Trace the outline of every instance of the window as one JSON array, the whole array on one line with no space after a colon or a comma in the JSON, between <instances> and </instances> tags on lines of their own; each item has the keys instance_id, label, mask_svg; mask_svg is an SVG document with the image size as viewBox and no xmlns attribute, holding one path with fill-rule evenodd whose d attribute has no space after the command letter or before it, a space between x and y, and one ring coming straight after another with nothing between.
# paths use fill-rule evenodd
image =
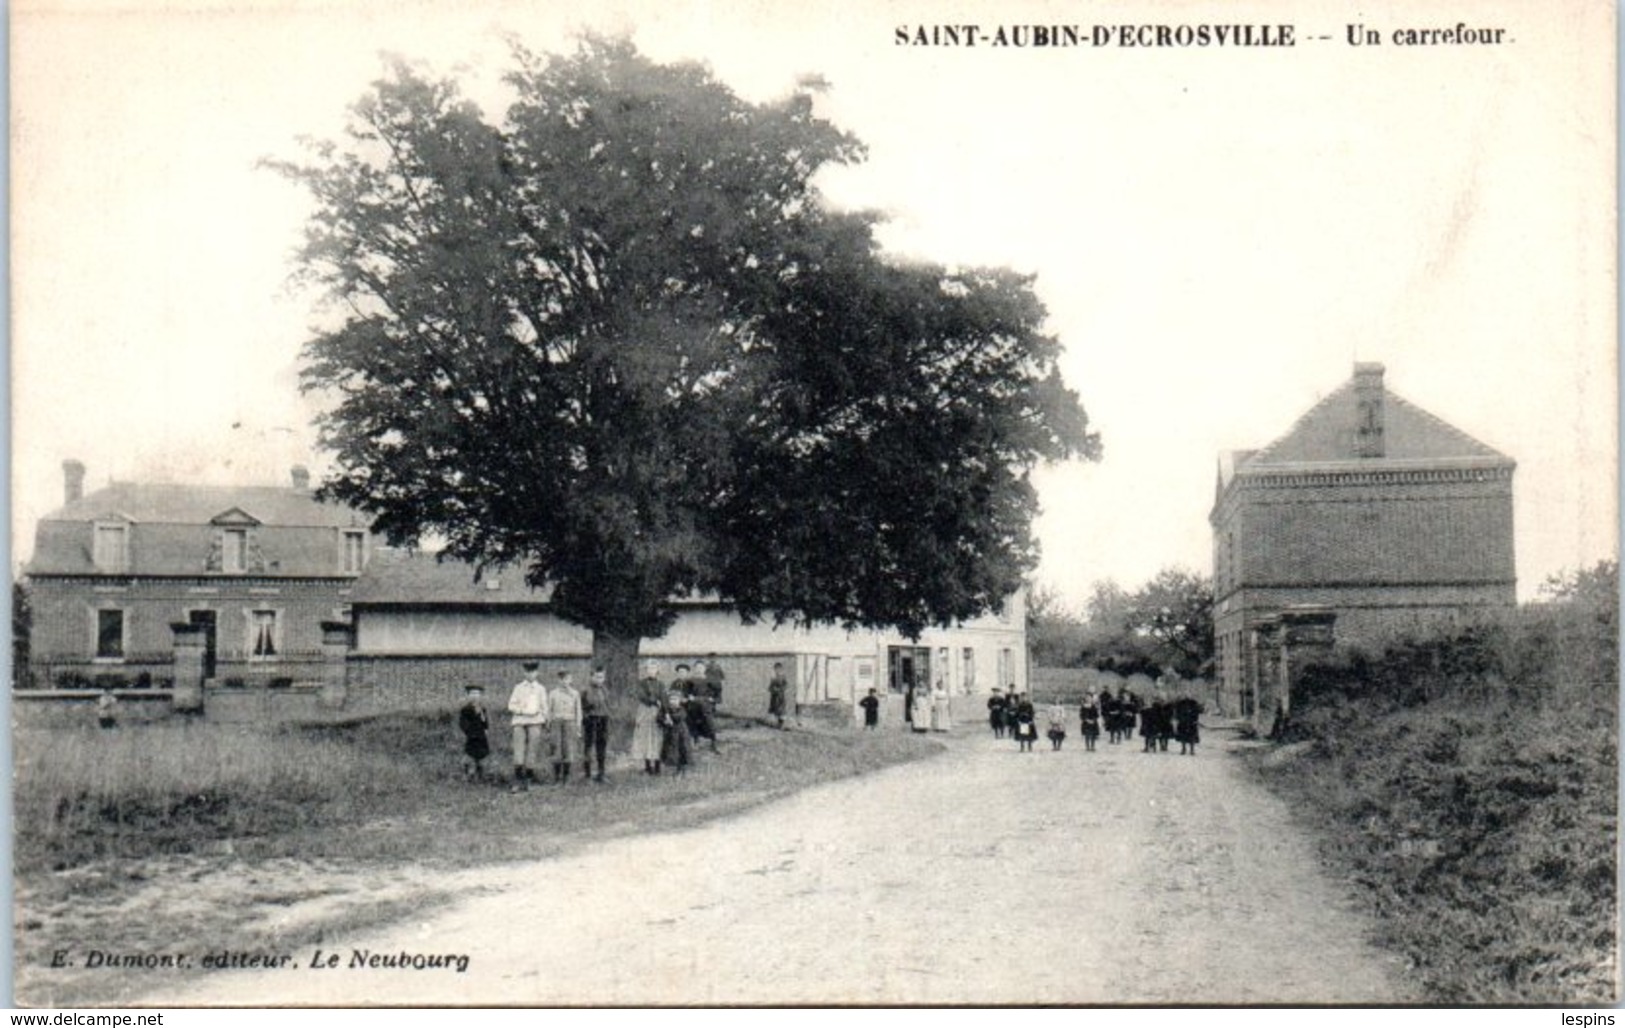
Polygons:
<instances>
[{"instance_id":1,"label":"window","mask_svg":"<svg viewBox=\"0 0 1625 1028\"><path fill-rule=\"evenodd\" d=\"M360 531L344 531L342 545L342 559L341 568L344 573L357 574L363 570L365 555L365 533Z\"/></svg>"},{"instance_id":2,"label":"window","mask_svg":"<svg viewBox=\"0 0 1625 1028\"><path fill-rule=\"evenodd\" d=\"M124 629L125 625L125 611L118 609L101 609L96 611L96 642L95 659L100 660L123 660L125 651Z\"/></svg>"},{"instance_id":3,"label":"window","mask_svg":"<svg viewBox=\"0 0 1625 1028\"><path fill-rule=\"evenodd\" d=\"M1002 687L1007 688L1016 686L1013 653L1011 648L1002 648L999 652L998 666L999 676L999 681Z\"/></svg>"},{"instance_id":4,"label":"window","mask_svg":"<svg viewBox=\"0 0 1625 1028\"><path fill-rule=\"evenodd\" d=\"M278 612L274 610L256 609L248 612L249 620L249 644L248 649L251 660L269 660L276 659L280 652Z\"/></svg>"},{"instance_id":5,"label":"window","mask_svg":"<svg viewBox=\"0 0 1625 1028\"><path fill-rule=\"evenodd\" d=\"M961 680L962 692L966 694L973 694L976 690L976 673L975 651L973 647L963 647L962 652L962 671Z\"/></svg>"},{"instance_id":6,"label":"window","mask_svg":"<svg viewBox=\"0 0 1625 1028\"><path fill-rule=\"evenodd\" d=\"M229 529L223 532L222 549L222 569L228 573L244 573L247 568L248 535L246 529Z\"/></svg>"},{"instance_id":7,"label":"window","mask_svg":"<svg viewBox=\"0 0 1625 1028\"><path fill-rule=\"evenodd\" d=\"M97 524L94 529L93 561L98 569L109 570L125 570L128 565L127 526L120 524Z\"/></svg>"}]
</instances>

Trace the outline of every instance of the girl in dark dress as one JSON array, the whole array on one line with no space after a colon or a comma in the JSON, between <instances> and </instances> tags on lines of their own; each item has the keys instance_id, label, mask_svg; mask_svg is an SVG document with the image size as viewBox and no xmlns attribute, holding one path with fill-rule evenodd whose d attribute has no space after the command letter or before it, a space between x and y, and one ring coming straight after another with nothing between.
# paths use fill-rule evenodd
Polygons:
<instances>
[{"instance_id":1,"label":"girl in dark dress","mask_svg":"<svg viewBox=\"0 0 1625 1028\"><path fill-rule=\"evenodd\" d=\"M1003 738L1005 731L1006 699L996 686L987 703L989 714L989 724L993 731L995 738Z\"/></svg>"},{"instance_id":2,"label":"girl in dark dress","mask_svg":"<svg viewBox=\"0 0 1625 1028\"><path fill-rule=\"evenodd\" d=\"M1201 704L1194 697L1186 696L1178 700L1174 707L1175 737L1181 744L1181 755L1195 755L1196 747L1199 742L1199 719L1203 709Z\"/></svg>"},{"instance_id":3,"label":"girl in dark dress","mask_svg":"<svg viewBox=\"0 0 1625 1028\"><path fill-rule=\"evenodd\" d=\"M1109 689L1103 689L1099 695L1097 703L1101 719L1108 735L1108 741L1112 744L1118 743L1120 739L1120 712L1117 698L1112 695Z\"/></svg>"},{"instance_id":4,"label":"girl in dark dress","mask_svg":"<svg viewBox=\"0 0 1625 1028\"><path fill-rule=\"evenodd\" d=\"M1080 709L1081 733L1087 751L1094 751L1096 741L1100 734L1100 727L1101 715L1099 706L1094 696L1086 695Z\"/></svg>"},{"instance_id":5,"label":"girl in dark dress","mask_svg":"<svg viewBox=\"0 0 1625 1028\"><path fill-rule=\"evenodd\" d=\"M1157 745L1161 727L1164 705L1160 697L1156 697L1140 714L1140 734L1143 743L1142 752L1153 753L1157 751Z\"/></svg>"},{"instance_id":6,"label":"girl in dark dress","mask_svg":"<svg viewBox=\"0 0 1625 1028\"><path fill-rule=\"evenodd\" d=\"M1014 713L1015 727L1014 734L1018 741L1020 751L1031 752L1037 736L1034 707L1025 694L1021 694L1016 704Z\"/></svg>"},{"instance_id":7,"label":"girl in dark dress","mask_svg":"<svg viewBox=\"0 0 1625 1028\"><path fill-rule=\"evenodd\" d=\"M1125 686L1120 689L1118 697L1120 716L1120 731L1123 741L1128 742L1134 738L1138 718L1142 709L1140 700L1135 694L1128 692Z\"/></svg>"},{"instance_id":8,"label":"girl in dark dress","mask_svg":"<svg viewBox=\"0 0 1625 1028\"><path fill-rule=\"evenodd\" d=\"M685 707L686 703L682 691L673 689L669 694L659 721L662 732L661 762L672 767L677 775L682 775L691 761L692 748Z\"/></svg>"},{"instance_id":9,"label":"girl in dark dress","mask_svg":"<svg viewBox=\"0 0 1625 1028\"><path fill-rule=\"evenodd\" d=\"M483 763L490 753L488 734L489 718L483 703L483 689L478 686L466 686L465 690L466 702L460 710L458 718L459 729L465 737L464 752L470 762L467 772L468 776L478 781L483 781L485 777Z\"/></svg>"}]
</instances>

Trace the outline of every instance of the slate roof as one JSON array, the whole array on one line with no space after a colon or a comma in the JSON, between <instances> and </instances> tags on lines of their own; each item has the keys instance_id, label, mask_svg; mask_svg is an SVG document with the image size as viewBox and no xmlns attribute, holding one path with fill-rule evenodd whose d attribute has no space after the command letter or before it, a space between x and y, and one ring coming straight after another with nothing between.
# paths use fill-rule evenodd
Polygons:
<instances>
[{"instance_id":1,"label":"slate roof","mask_svg":"<svg viewBox=\"0 0 1625 1028\"><path fill-rule=\"evenodd\" d=\"M1244 457L1238 452L1236 471L1265 470L1279 465L1357 461L1364 463L1408 461L1413 462L1484 461L1512 463L1510 458L1387 389L1383 391L1385 456L1360 459L1355 449L1355 434L1359 419L1355 381L1350 379L1303 414L1287 432L1267 446Z\"/></svg>"},{"instance_id":2,"label":"slate roof","mask_svg":"<svg viewBox=\"0 0 1625 1028\"><path fill-rule=\"evenodd\" d=\"M350 595L351 605L464 608L475 607L508 607L545 605L551 597L551 586L535 590L525 584L523 571L514 565L489 568L476 580L474 565L456 560L442 559L435 553L380 547L374 550L365 571L356 581ZM719 602L714 595L682 597L672 601L678 606L711 606Z\"/></svg>"},{"instance_id":3,"label":"slate roof","mask_svg":"<svg viewBox=\"0 0 1625 1028\"><path fill-rule=\"evenodd\" d=\"M340 568L343 529L366 529L370 523L363 514L341 505L316 501L309 490L288 487L115 483L68 503L42 518L37 528L34 554L25 571L32 575L81 575L113 573L95 565L93 557L93 524L118 520L128 524L128 564L116 573L129 576L218 575L225 577L343 577ZM254 568L241 574L210 570L212 552L218 544L221 523L251 527Z\"/></svg>"},{"instance_id":4,"label":"slate roof","mask_svg":"<svg viewBox=\"0 0 1625 1028\"><path fill-rule=\"evenodd\" d=\"M366 570L356 582L350 597L352 604L386 605L545 605L550 595L551 589L533 590L525 584L522 571L515 566L488 569L477 581L473 565L454 560L440 560L435 553L381 548L375 550Z\"/></svg>"},{"instance_id":5,"label":"slate roof","mask_svg":"<svg viewBox=\"0 0 1625 1028\"><path fill-rule=\"evenodd\" d=\"M44 516L43 521L87 521L118 514L139 523L208 524L212 519L235 508L264 524L285 526L366 527L367 521L362 515L345 506L315 501L311 491L282 486L232 486L114 482Z\"/></svg>"}]
</instances>

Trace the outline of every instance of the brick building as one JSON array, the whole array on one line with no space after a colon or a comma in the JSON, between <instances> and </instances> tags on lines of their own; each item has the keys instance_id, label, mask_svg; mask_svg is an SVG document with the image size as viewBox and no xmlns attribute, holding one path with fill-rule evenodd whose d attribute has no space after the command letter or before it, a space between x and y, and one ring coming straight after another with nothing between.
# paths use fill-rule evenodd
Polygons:
<instances>
[{"instance_id":1,"label":"brick building","mask_svg":"<svg viewBox=\"0 0 1625 1028\"><path fill-rule=\"evenodd\" d=\"M1385 389L1382 364L1356 363L1353 377L1305 413L1286 434L1262 449L1221 454L1212 522L1214 551L1215 627L1221 694L1228 708L1268 717L1278 660L1259 648L1284 637L1282 624L1329 622L1336 643L1370 646L1392 636L1515 604L1512 486L1514 461Z\"/></svg>"},{"instance_id":2,"label":"brick building","mask_svg":"<svg viewBox=\"0 0 1625 1028\"><path fill-rule=\"evenodd\" d=\"M171 673L175 621L200 625L205 643L205 675L218 683L297 684L321 677L321 621L347 617L350 588L364 569L375 543L364 517L346 507L314 500L306 470L295 466L288 487L260 487L135 483L114 483L85 495L83 464L65 461L65 503L38 523L33 558L25 569L31 592L30 668L33 686L45 688L101 678L131 684L161 681Z\"/></svg>"}]
</instances>

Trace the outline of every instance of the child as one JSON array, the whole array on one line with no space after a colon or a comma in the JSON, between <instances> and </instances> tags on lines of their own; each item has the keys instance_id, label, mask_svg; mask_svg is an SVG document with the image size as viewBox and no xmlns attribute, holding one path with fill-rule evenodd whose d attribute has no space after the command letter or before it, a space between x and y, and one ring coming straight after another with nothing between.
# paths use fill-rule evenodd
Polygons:
<instances>
[{"instance_id":1,"label":"child","mask_svg":"<svg viewBox=\"0 0 1625 1028\"><path fill-rule=\"evenodd\" d=\"M1087 752L1093 752L1100 733L1101 710L1095 699L1092 695L1086 695L1080 710L1081 732Z\"/></svg>"},{"instance_id":2,"label":"child","mask_svg":"<svg viewBox=\"0 0 1625 1028\"><path fill-rule=\"evenodd\" d=\"M1203 708L1199 701L1192 696L1186 694L1174 703L1173 714L1175 725L1174 734L1180 743L1182 755L1196 755L1196 747L1200 740L1199 721Z\"/></svg>"},{"instance_id":3,"label":"child","mask_svg":"<svg viewBox=\"0 0 1625 1028\"><path fill-rule=\"evenodd\" d=\"M605 763L609 717L609 700L606 684L607 676L602 664L595 666L587 689L582 693L583 745L586 770L590 773L595 755L598 769L593 781L605 782Z\"/></svg>"},{"instance_id":4,"label":"child","mask_svg":"<svg viewBox=\"0 0 1625 1028\"><path fill-rule=\"evenodd\" d=\"M96 705L99 727L104 730L111 730L117 728L117 710L118 700L110 687L103 686Z\"/></svg>"},{"instance_id":5,"label":"child","mask_svg":"<svg viewBox=\"0 0 1625 1028\"><path fill-rule=\"evenodd\" d=\"M530 783L535 780L534 768L542 746L543 734L547 720L548 699L546 689L538 679L539 661L524 661L523 668L525 677L511 690L507 706L512 729L514 772L513 791L528 791Z\"/></svg>"},{"instance_id":6,"label":"child","mask_svg":"<svg viewBox=\"0 0 1625 1028\"><path fill-rule=\"evenodd\" d=\"M774 663L772 676L769 685L769 699L768 712L775 720L775 728L784 729L784 716L788 707L788 699L789 683L784 673L782 663Z\"/></svg>"},{"instance_id":7,"label":"child","mask_svg":"<svg viewBox=\"0 0 1625 1028\"><path fill-rule=\"evenodd\" d=\"M1017 739L1020 752L1032 752L1032 747L1037 735L1034 706L1026 694L1013 693L1014 701L1012 716L1013 735Z\"/></svg>"},{"instance_id":8,"label":"child","mask_svg":"<svg viewBox=\"0 0 1625 1028\"><path fill-rule=\"evenodd\" d=\"M876 694L876 690L872 688L868 691L868 695L858 702L864 713L864 724L866 729L872 730L878 726L879 707L880 703Z\"/></svg>"},{"instance_id":9,"label":"child","mask_svg":"<svg viewBox=\"0 0 1625 1028\"><path fill-rule=\"evenodd\" d=\"M688 730L685 698L682 692L674 688L667 697L667 703L660 720L662 731L661 761L672 767L677 776L683 775L691 761L691 738Z\"/></svg>"},{"instance_id":10,"label":"child","mask_svg":"<svg viewBox=\"0 0 1625 1028\"><path fill-rule=\"evenodd\" d=\"M1066 714L1064 707L1058 703L1050 705L1047 711L1048 726L1046 734L1052 744L1052 751L1059 751L1066 736L1065 726Z\"/></svg>"},{"instance_id":11,"label":"child","mask_svg":"<svg viewBox=\"0 0 1625 1028\"><path fill-rule=\"evenodd\" d=\"M467 685L465 689L465 703L459 711L458 724L464 738L464 752L468 760L464 775L477 781L485 781L484 760L491 754L488 736L489 718L483 703L483 688L477 685Z\"/></svg>"},{"instance_id":12,"label":"child","mask_svg":"<svg viewBox=\"0 0 1625 1028\"><path fill-rule=\"evenodd\" d=\"M580 694L574 687L570 672L560 670L555 688L548 693L548 719L551 744L553 779L555 785L569 782L571 767L579 758L581 734L581 705Z\"/></svg>"}]
</instances>

